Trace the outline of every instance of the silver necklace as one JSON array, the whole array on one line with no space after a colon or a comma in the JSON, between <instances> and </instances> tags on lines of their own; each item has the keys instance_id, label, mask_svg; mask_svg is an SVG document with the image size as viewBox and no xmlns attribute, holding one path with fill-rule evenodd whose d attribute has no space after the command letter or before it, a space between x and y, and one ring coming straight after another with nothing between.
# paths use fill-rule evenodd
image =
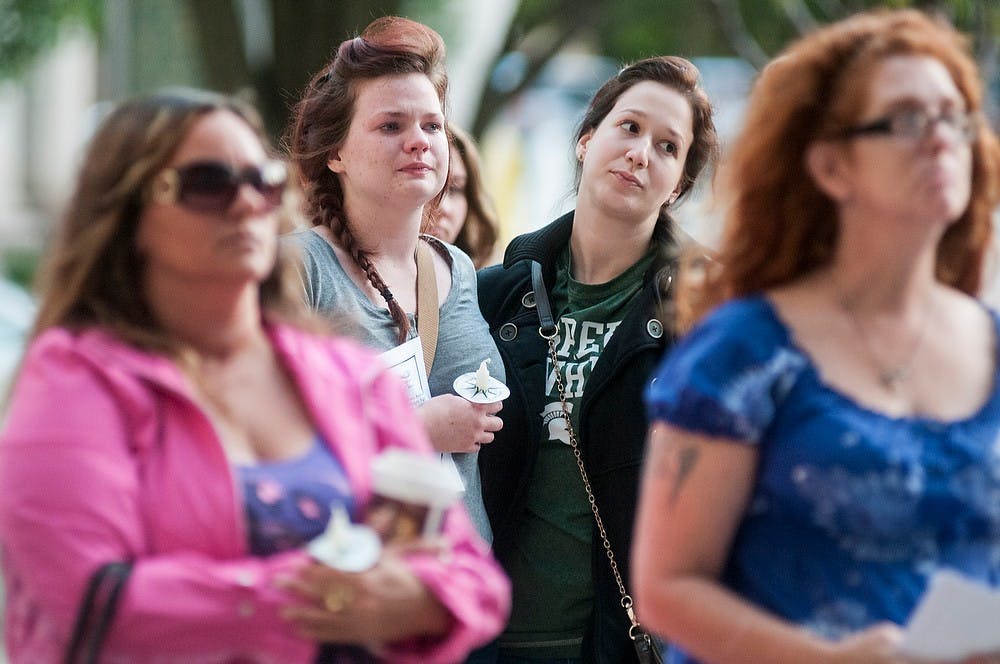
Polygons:
<instances>
[{"instance_id":1,"label":"silver necklace","mask_svg":"<svg viewBox=\"0 0 1000 664\"><path fill-rule=\"evenodd\" d=\"M909 378L912 372L914 362L923 342L930 320L931 307L929 303L925 308L922 321L918 331L904 357L903 361L895 364L887 365L882 361L856 311L856 303L848 299L839 285L835 284L838 304L847 315L854 330L861 339L870 361L875 368L879 384L889 392L897 392Z\"/></svg>"}]
</instances>

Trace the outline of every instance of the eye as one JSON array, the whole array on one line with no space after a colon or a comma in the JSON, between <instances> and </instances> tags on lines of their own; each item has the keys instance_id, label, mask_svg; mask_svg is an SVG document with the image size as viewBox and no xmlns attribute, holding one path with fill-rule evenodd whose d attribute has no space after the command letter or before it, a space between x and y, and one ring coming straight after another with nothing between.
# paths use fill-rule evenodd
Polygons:
<instances>
[{"instance_id":1,"label":"eye","mask_svg":"<svg viewBox=\"0 0 1000 664\"><path fill-rule=\"evenodd\" d=\"M436 122L430 122L425 125L425 129L430 132L438 132L442 131L443 127L442 123Z\"/></svg>"},{"instance_id":2,"label":"eye","mask_svg":"<svg viewBox=\"0 0 1000 664\"><path fill-rule=\"evenodd\" d=\"M922 134L925 130L930 120L929 114L923 108L903 108L890 115L890 121L897 132L905 136L917 136Z\"/></svg>"},{"instance_id":3,"label":"eye","mask_svg":"<svg viewBox=\"0 0 1000 664\"><path fill-rule=\"evenodd\" d=\"M674 142L668 141L664 141L658 144L659 149L666 154L676 156L679 151L679 147Z\"/></svg>"},{"instance_id":4,"label":"eye","mask_svg":"<svg viewBox=\"0 0 1000 664\"><path fill-rule=\"evenodd\" d=\"M626 132L633 134L639 133L640 129L638 123L632 120L626 120L620 123L620 125Z\"/></svg>"},{"instance_id":5,"label":"eye","mask_svg":"<svg viewBox=\"0 0 1000 664\"><path fill-rule=\"evenodd\" d=\"M391 133L399 131L400 127L399 123L395 121L389 121L379 126L380 130L387 133Z\"/></svg>"},{"instance_id":6,"label":"eye","mask_svg":"<svg viewBox=\"0 0 1000 664\"><path fill-rule=\"evenodd\" d=\"M965 121L969 115L965 110L953 107L950 107L943 110L940 115L940 119L948 124L955 125Z\"/></svg>"}]
</instances>

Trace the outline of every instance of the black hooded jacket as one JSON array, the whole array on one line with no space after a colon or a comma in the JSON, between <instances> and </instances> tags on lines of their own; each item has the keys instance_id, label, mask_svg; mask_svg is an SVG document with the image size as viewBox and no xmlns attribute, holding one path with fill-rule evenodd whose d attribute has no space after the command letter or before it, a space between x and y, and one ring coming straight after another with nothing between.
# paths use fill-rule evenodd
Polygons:
<instances>
[{"instance_id":1,"label":"black hooded jacket","mask_svg":"<svg viewBox=\"0 0 1000 664\"><path fill-rule=\"evenodd\" d=\"M495 556L504 565L523 515L542 435L541 412L545 404L546 341L539 336L539 319L535 306L530 267L532 260L541 263L546 290L551 292L558 257L569 241L574 215L570 212L540 230L516 237L507 248L503 264L485 268L478 274L480 306L502 357L511 394L500 413L505 424L492 444L483 446L479 456L484 502L492 525ZM659 224L653 240L661 248L643 279L643 285L592 371L581 401L577 434L582 456L619 570L628 590L632 535L647 428L643 391L672 338L658 318L669 292L677 245L668 224ZM583 642L582 661L617 664L637 661L628 633L629 623L596 526L593 531L592 566L595 606Z\"/></svg>"}]
</instances>

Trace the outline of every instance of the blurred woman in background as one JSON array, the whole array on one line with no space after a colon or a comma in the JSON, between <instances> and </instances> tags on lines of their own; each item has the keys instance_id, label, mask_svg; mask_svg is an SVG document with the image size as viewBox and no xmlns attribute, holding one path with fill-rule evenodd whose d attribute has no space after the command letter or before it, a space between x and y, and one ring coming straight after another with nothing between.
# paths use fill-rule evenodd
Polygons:
<instances>
[{"instance_id":1,"label":"blurred woman in background","mask_svg":"<svg viewBox=\"0 0 1000 664\"><path fill-rule=\"evenodd\" d=\"M491 264L498 235L498 224L491 199L483 187L481 162L478 150L472 138L456 125L449 123L448 130L451 152L450 171L444 195L440 201L431 234L446 242L453 244L469 255L477 269Z\"/></svg>"}]
</instances>

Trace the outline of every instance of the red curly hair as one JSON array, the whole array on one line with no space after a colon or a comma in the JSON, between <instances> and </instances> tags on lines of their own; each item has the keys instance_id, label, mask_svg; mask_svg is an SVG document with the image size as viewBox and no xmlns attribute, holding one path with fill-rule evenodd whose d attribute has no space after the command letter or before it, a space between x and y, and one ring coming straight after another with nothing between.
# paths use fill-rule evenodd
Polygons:
<instances>
[{"instance_id":1,"label":"red curly hair","mask_svg":"<svg viewBox=\"0 0 1000 664\"><path fill-rule=\"evenodd\" d=\"M805 153L812 142L832 137L858 120L875 65L891 56L917 54L936 58L948 69L970 112L981 112L983 87L966 39L950 25L916 10L878 11L863 13L818 30L796 41L762 71L751 93L744 127L720 171L720 191L726 204L727 216L717 261L703 262L682 274L678 326L684 330L720 302L781 286L827 264L832 258L838 236L837 206L805 175ZM969 294L978 293L986 250L991 236L991 213L999 198L1000 151L996 135L983 123L972 148L972 183L969 207L944 233L937 250L936 278Z\"/></svg>"}]
</instances>

